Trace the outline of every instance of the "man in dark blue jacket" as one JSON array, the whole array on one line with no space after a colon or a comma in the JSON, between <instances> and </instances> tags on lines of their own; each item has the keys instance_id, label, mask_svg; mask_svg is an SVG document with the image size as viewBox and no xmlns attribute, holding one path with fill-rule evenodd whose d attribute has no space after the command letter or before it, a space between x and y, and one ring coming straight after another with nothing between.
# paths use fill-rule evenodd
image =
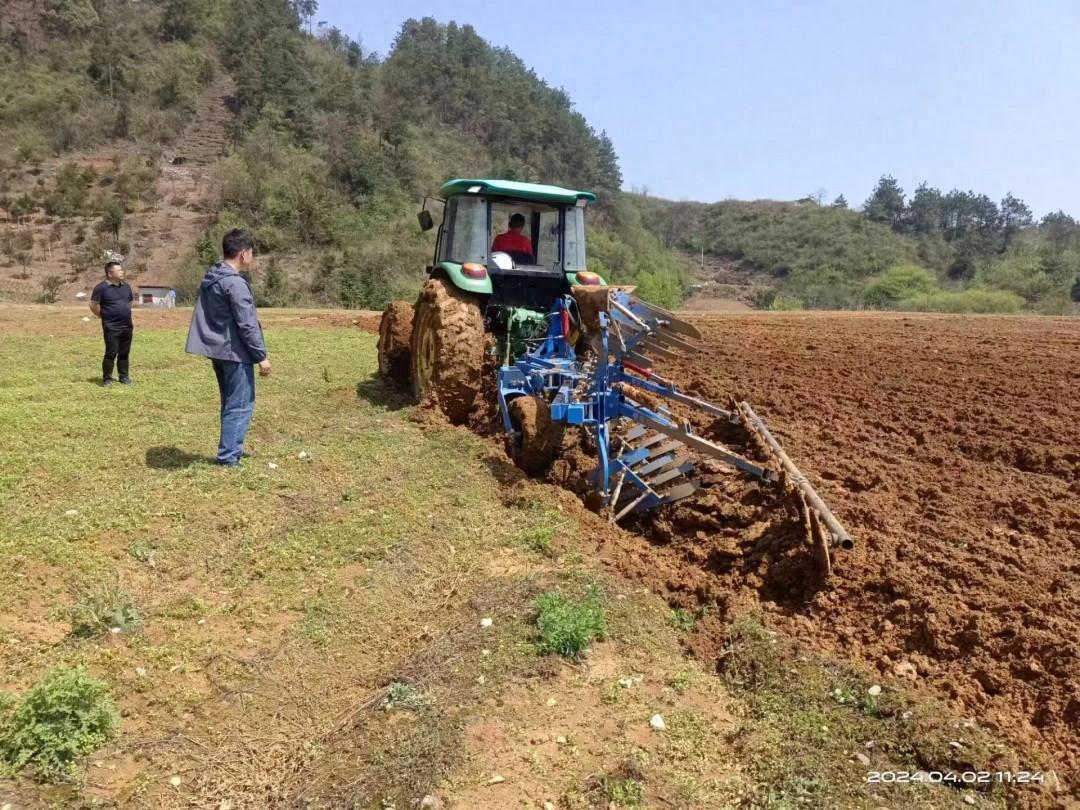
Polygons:
<instances>
[{"instance_id":1,"label":"man in dark blue jacket","mask_svg":"<svg viewBox=\"0 0 1080 810\"><path fill-rule=\"evenodd\" d=\"M243 230L232 230L225 234L222 246L224 259L211 267L202 281L187 338L186 352L211 358L220 393L220 439L216 462L228 466L237 466L243 453L243 443L254 411L255 383L253 366L258 364L260 376L269 376L271 370L261 326L258 320L250 283L240 272L253 266L253 240Z\"/></svg>"}]
</instances>

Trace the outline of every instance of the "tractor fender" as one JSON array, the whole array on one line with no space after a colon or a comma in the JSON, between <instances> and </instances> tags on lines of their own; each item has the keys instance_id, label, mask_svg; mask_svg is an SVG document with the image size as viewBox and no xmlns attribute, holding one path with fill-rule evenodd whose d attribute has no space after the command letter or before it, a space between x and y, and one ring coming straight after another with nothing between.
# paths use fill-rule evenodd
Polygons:
<instances>
[{"instance_id":1,"label":"tractor fender","mask_svg":"<svg viewBox=\"0 0 1080 810\"><path fill-rule=\"evenodd\" d=\"M577 279L579 272L589 272L599 279L599 284L594 286L607 286L608 282L601 276L595 273L591 273L591 271L574 271L566 273L567 282L571 287L583 283Z\"/></svg>"},{"instance_id":2,"label":"tractor fender","mask_svg":"<svg viewBox=\"0 0 1080 810\"><path fill-rule=\"evenodd\" d=\"M492 283L490 275L486 275L483 279L473 279L464 274L461 263L441 262L432 269L430 276L434 278L445 278L458 289L464 292L476 295L490 295L492 291Z\"/></svg>"}]
</instances>

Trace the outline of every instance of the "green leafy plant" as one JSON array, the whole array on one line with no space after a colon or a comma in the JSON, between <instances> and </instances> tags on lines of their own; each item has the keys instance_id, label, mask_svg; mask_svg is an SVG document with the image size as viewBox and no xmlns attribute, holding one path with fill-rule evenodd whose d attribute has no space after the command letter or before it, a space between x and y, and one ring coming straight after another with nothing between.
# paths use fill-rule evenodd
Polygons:
<instances>
[{"instance_id":1,"label":"green leafy plant","mask_svg":"<svg viewBox=\"0 0 1080 810\"><path fill-rule=\"evenodd\" d=\"M552 543L556 530L555 526L535 526L521 532L517 540L527 548L539 554L549 557L554 556L555 552Z\"/></svg>"},{"instance_id":2,"label":"green leafy plant","mask_svg":"<svg viewBox=\"0 0 1080 810\"><path fill-rule=\"evenodd\" d=\"M91 677L80 668L56 667L49 672L6 714L0 706L0 716L5 722L0 725L0 760L7 771L11 773L31 765L47 778L60 778L73 775L76 771L78 758L92 752L107 740L119 722L119 714L111 697L108 685Z\"/></svg>"},{"instance_id":3,"label":"green leafy plant","mask_svg":"<svg viewBox=\"0 0 1080 810\"><path fill-rule=\"evenodd\" d=\"M636 808L642 806L644 799L644 788L641 782L635 779L622 779L608 782L605 786L605 790L610 801L618 807Z\"/></svg>"},{"instance_id":4,"label":"green leafy plant","mask_svg":"<svg viewBox=\"0 0 1080 810\"><path fill-rule=\"evenodd\" d=\"M700 608L694 611L690 611L680 608L674 608L669 619L670 624L677 629L686 632L690 631L701 618L703 618L706 612L704 608Z\"/></svg>"},{"instance_id":5,"label":"green leafy plant","mask_svg":"<svg viewBox=\"0 0 1080 810\"><path fill-rule=\"evenodd\" d=\"M75 602L64 611L71 624L73 636L91 637L103 634L115 628L128 632L139 626L141 620L138 611L130 594L117 584L103 584L88 588L80 592Z\"/></svg>"},{"instance_id":6,"label":"green leafy plant","mask_svg":"<svg viewBox=\"0 0 1080 810\"><path fill-rule=\"evenodd\" d=\"M606 634L606 622L601 593L595 585L589 588L583 600L574 602L555 590L540 595L536 601L537 648L541 654L556 653L564 657L576 659L580 657L594 640L604 638Z\"/></svg>"},{"instance_id":7,"label":"green leafy plant","mask_svg":"<svg viewBox=\"0 0 1080 810\"><path fill-rule=\"evenodd\" d=\"M389 685L387 694L383 701L382 706L383 710L405 709L415 711L423 709L431 705L432 701L430 697L422 692L417 687L404 682L394 681Z\"/></svg>"}]
</instances>

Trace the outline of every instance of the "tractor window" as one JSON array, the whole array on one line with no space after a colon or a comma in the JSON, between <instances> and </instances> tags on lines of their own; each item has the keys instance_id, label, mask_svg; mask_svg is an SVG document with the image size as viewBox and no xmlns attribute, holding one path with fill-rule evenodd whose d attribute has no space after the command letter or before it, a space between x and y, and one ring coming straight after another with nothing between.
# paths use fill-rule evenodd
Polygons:
<instances>
[{"instance_id":1,"label":"tractor window","mask_svg":"<svg viewBox=\"0 0 1080 810\"><path fill-rule=\"evenodd\" d=\"M481 197L459 196L450 200L449 225L450 235L447 255L440 258L458 263L465 263L469 262L486 264L488 253L487 226L487 200Z\"/></svg>"},{"instance_id":2,"label":"tractor window","mask_svg":"<svg viewBox=\"0 0 1080 810\"><path fill-rule=\"evenodd\" d=\"M541 213L539 221L539 234L537 244L536 264L549 269L554 269L558 262L558 238L559 216L558 211L550 210Z\"/></svg>"},{"instance_id":3,"label":"tractor window","mask_svg":"<svg viewBox=\"0 0 1080 810\"><path fill-rule=\"evenodd\" d=\"M565 262L564 271L569 272L586 270L585 230L584 225L584 211L581 207L566 208L565 221Z\"/></svg>"}]
</instances>

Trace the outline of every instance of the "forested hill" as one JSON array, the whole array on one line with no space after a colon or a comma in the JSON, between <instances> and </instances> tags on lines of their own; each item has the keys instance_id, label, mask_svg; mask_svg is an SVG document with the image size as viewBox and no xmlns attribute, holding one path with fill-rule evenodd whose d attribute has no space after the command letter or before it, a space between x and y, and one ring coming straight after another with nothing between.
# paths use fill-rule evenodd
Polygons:
<instances>
[{"instance_id":1,"label":"forested hill","mask_svg":"<svg viewBox=\"0 0 1080 810\"><path fill-rule=\"evenodd\" d=\"M811 196L795 202L729 200L710 205L642 198L643 220L665 247L697 254L701 251L724 264L726 282L743 281L749 303L762 308L896 309L965 312L1013 312L1029 310L1051 313L1075 313L1080 296L1080 223L1061 210L1036 220L1026 203L1010 193L998 204L982 193L954 190L945 193L923 182L909 198L893 177L884 175L858 210L851 210L842 195L831 203Z\"/></svg>"},{"instance_id":2,"label":"forested hill","mask_svg":"<svg viewBox=\"0 0 1080 810\"><path fill-rule=\"evenodd\" d=\"M4 161L0 196L8 221L2 246L10 268L30 278L35 265L55 258L58 245L72 254L68 290L94 269L88 255L113 247L138 258L148 210L186 204L206 214L205 230L169 268L182 296L190 295L223 230L240 224L253 230L266 260L256 287L265 304L306 303L378 307L394 295L413 295L432 252L430 236L418 232L414 215L420 201L449 177L475 175L548 182L595 190L603 202L592 218L591 258L597 269L620 281L638 281L658 301L676 304L685 288L685 263L642 226L636 202L622 194L617 154L607 134L594 132L563 90L550 87L509 50L487 44L471 26L430 20L405 20L389 54L381 60L336 28L312 25L316 2L280 0L8 0L0 29L0 157ZM109 148L146 158L145 165L173 171L165 156L205 122L198 120L207 98L228 85L227 153L211 171L218 195L186 203L146 176L134 192L123 165L77 158ZM162 267L135 267L160 276ZM65 242L68 225L79 237Z\"/></svg>"}]
</instances>

